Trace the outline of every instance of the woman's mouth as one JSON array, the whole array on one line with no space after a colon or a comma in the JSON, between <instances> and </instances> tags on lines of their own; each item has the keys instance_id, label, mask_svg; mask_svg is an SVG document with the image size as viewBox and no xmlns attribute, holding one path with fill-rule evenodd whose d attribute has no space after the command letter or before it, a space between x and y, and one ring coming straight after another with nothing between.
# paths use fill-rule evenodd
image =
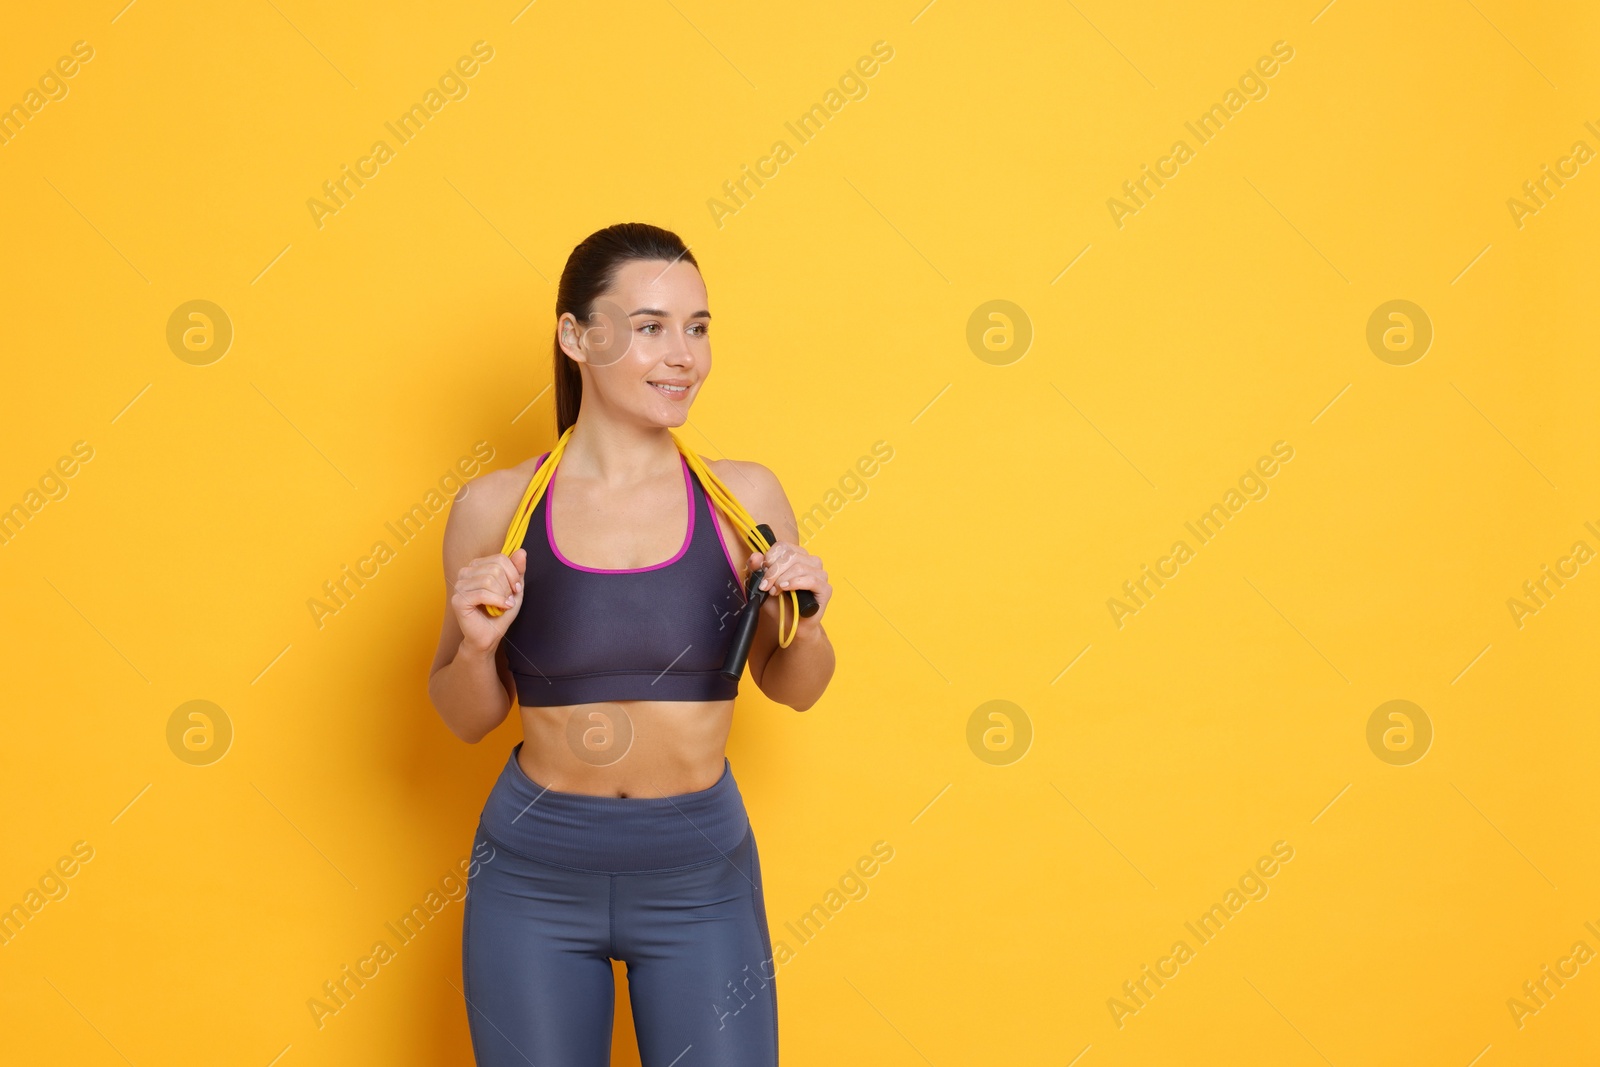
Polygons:
<instances>
[{"instance_id":1,"label":"woman's mouth","mask_svg":"<svg viewBox=\"0 0 1600 1067\"><path fill-rule=\"evenodd\" d=\"M686 397L689 391L689 383L679 383L656 382L646 382L660 394L674 400L680 400Z\"/></svg>"}]
</instances>

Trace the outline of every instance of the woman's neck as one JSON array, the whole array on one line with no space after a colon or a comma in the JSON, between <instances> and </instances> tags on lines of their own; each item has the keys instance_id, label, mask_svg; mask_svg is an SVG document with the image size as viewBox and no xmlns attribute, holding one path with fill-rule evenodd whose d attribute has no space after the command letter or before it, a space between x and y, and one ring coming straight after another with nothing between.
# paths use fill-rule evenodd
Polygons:
<instances>
[{"instance_id":1,"label":"woman's neck","mask_svg":"<svg viewBox=\"0 0 1600 1067\"><path fill-rule=\"evenodd\" d=\"M669 428L660 426L643 426L589 418L581 411L562 454L561 467L575 476L617 486L636 484L657 477L670 468L676 470L679 464L679 451Z\"/></svg>"}]
</instances>

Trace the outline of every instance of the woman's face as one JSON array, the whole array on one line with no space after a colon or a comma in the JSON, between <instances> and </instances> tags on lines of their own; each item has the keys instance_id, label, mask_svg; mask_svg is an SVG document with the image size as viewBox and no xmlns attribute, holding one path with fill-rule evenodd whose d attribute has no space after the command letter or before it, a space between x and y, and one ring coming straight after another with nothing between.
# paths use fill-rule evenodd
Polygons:
<instances>
[{"instance_id":1,"label":"woman's face","mask_svg":"<svg viewBox=\"0 0 1600 1067\"><path fill-rule=\"evenodd\" d=\"M685 261L633 260L622 264L611 287L600 295L586 324L569 314L562 316L562 350L585 365L584 403L593 397L620 415L631 415L649 425L679 426L687 422L687 411L712 368L708 333L710 316L704 283L696 266Z\"/></svg>"}]
</instances>

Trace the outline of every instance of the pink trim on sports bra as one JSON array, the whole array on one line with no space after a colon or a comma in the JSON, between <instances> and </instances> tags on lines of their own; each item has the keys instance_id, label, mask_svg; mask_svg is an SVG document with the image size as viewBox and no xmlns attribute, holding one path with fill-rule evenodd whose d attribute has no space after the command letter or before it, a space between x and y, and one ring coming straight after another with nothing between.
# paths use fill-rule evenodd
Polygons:
<instances>
[{"instance_id":1,"label":"pink trim on sports bra","mask_svg":"<svg viewBox=\"0 0 1600 1067\"><path fill-rule=\"evenodd\" d=\"M748 599L744 593L744 580L733 560L723 536L720 523L715 522L715 514L713 505L713 528L720 546L732 572L734 584L739 590L742 599Z\"/></svg>"},{"instance_id":2,"label":"pink trim on sports bra","mask_svg":"<svg viewBox=\"0 0 1600 1067\"><path fill-rule=\"evenodd\" d=\"M549 547L558 560L571 569L588 573L607 574L625 574L646 572L661 569L674 563L683 557L692 543L695 521L695 500L690 470L686 460L680 455L686 493L688 518L683 543L674 555L662 562L637 568L609 569L591 567L574 563L566 558L557 547L553 533L552 511L551 502L555 484L559 476L559 467L555 468L544 494L546 536ZM727 550L724 545L723 550L726 556Z\"/></svg>"}]
</instances>

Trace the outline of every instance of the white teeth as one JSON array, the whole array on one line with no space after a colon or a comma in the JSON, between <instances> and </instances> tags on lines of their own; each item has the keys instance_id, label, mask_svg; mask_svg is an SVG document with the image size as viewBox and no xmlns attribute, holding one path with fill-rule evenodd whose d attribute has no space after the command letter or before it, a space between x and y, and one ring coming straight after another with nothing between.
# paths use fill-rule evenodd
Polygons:
<instances>
[{"instance_id":1,"label":"white teeth","mask_svg":"<svg viewBox=\"0 0 1600 1067\"><path fill-rule=\"evenodd\" d=\"M666 391L673 392L681 392L686 391L687 386L672 386L659 383L650 383L656 388Z\"/></svg>"}]
</instances>

